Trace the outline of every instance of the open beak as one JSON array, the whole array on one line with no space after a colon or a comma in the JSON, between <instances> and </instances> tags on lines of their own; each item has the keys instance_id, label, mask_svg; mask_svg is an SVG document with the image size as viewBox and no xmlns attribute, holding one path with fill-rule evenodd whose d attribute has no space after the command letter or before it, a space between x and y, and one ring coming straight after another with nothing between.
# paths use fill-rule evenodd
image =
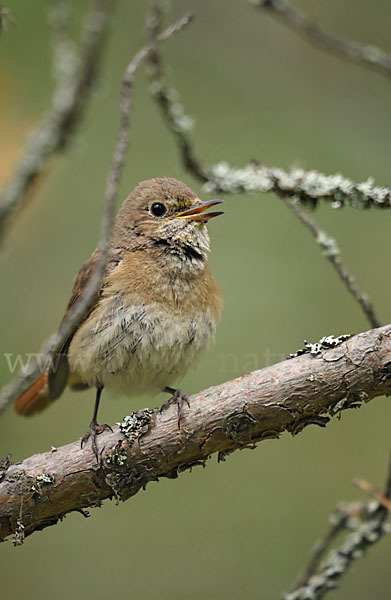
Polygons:
<instances>
[{"instance_id":1,"label":"open beak","mask_svg":"<svg viewBox=\"0 0 391 600\"><path fill-rule=\"evenodd\" d=\"M186 219L197 222L206 222L210 219L217 216L218 216L224 213L221 211L205 213L204 211L214 205L219 204L224 201L216 199L214 200L204 201L198 200L188 209L177 214L174 218L181 218Z\"/></svg>"}]
</instances>

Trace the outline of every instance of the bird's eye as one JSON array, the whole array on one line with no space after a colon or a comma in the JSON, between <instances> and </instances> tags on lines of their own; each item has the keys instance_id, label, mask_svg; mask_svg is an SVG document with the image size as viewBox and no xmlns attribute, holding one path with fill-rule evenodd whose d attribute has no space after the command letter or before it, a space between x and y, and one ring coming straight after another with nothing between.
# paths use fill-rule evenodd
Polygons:
<instances>
[{"instance_id":1,"label":"bird's eye","mask_svg":"<svg viewBox=\"0 0 391 600\"><path fill-rule=\"evenodd\" d=\"M158 202L155 202L151 205L150 210L151 214L156 217L162 217L167 211L167 210L166 206L162 203Z\"/></svg>"}]
</instances>

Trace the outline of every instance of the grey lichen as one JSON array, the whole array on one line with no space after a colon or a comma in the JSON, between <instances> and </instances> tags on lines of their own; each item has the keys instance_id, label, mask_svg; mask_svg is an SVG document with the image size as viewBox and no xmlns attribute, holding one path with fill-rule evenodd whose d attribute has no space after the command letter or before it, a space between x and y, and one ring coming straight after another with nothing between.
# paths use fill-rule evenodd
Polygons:
<instances>
[{"instance_id":1,"label":"grey lichen","mask_svg":"<svg viewBox=\"0 0 391 600\"><path fill-rule=\"evenodd\" d=\"M44 473L39 473L35 478L35 480L33 484L30 489L31 492L39 496L41 495L41 490L43 486L53 484L54 482L54 477L51 475Z\"/></svg>"},{"instance_id":2,"label":"grey lichen","mask_svg":"<svg viewBox=\"0 0 391 600\"><path fill-rule=\"evenodd\" d=\"M314 170L308 171L298 168L293 169L289 172L278 168L272 168L256 164L250 164L242 168L234 168L225 162L221 162L208 168L207 173L208 181L204 186L205 191L210 192L218 191L232 193L246 192L251 193L272 191L283 196L297 197L301 203L316 206L319 200L330 201L335 209L347 205L362 209L371 207L386 208L391 208L391 188L387 186L375 186L372 178L357 184L339 174L331 175L326 175Z\"/></svg>"},{"instance_id":3,"label":"grey lichen","mask_svg":"<svg viewBox=\"0 0 391 600\"><path fill-rule=\"evenodd\" d=\"M122 434L131 442L132 442L136 439L141 435L147 432L152 421L153 411L149 409L145 409L143 410L139 410L134 412L129 415L124 417L122 421L117 423L118 426Z\"/></svg>"},{"instance_id":4,"label":"grey lichen","mask_svg":"<svg viewBox=\"0 0 391 600\"><path fill-rule=\"evenodd\" d=\"M187 115L186 116L184 107L178 100L178 94L176 90L168 85L166 81L157 78L157 74L150 64L148 71L149 71L149 75L153 80L149 88L152 96L166 103L167 111L167 115L170 120L173 130L179 133L187 133L192 130L194 123L193 118Z\"/></svg>"},{"instance_id":5,"label":"grey lichen","mask_svg":"<svg viewBox=\"0 0 391 600\"><path fill-rule=\"evenodd\" d=\"M340 252L335 239L325 233L324 231L320 230L316 238L317 243L319 244L322 250L323 254L327 257L338 257L340 254Z\"/></svg>"},{"instance_id":6,"label":"grey lichen","mask_svg":"<svg viewBox=\"0 0 391 600\"><path fill-rule=\"evenodd\" d=\"M126 440L118 441L106 458L104 466L105 476L106 483L111 487L117 500L125 500L137 492L140 488L144 488L149 481L157 481L157 476L154 469L148 460L136 465L127 463L127 449L137 440L147 433L152 423L154 412L148 408L131 413L131 415L125 416L122 421L117 424L122 434L125 436Z\"/></svg>"},{"instance_id":7,"label":"grey lichen","mask_svg":"<svg viewBox=\"0 0 391 600\"><path fill-rule=\"evenodd\" d=\"M125 464L127 456L125 448L122 441L118 441L116 445L112 448L111 452L106 459L106 463L109 465L115 465L122 466Z\"/></svg>"},{"instance_id":8,"label":"grey lichen","mask_svg":"<svg viewBox=\"0 0 391 600\"><path fill-rule=\"evenodd\" d=\"M21 521L22 520L17 520L16 525L16 527L13 541L13 545L16 546L20 546L24 543L25 535L25 527Z\"/></svg>"},{"instance_id":9,"label":"grey lichen","mask_svg":"<svg viewBox=\"0 0 391 600\"><path fill-rule=\"evenodd\" d=\"M147 462L141 464L121 466L105 464L105 480L112 490L117 501L124 501L138 492L141 488L145 489L147 485L150 481L158 481L158 477L154 469Z\"/></svg>"},{"instance_id":10,"label":"grey lichen","mask_svg":"<svg viewBox=\"0 0 391 600\"><path fill-rule=\"evenodd\" d=\"M11 454L7 454L4 458L0 460L0 482L3 479L8 469L11 465Z\"/></svg>"},{"instance_id":11,"label":"grey lichen","mask_svg":"<svg viewBox=\"0 0 391 600\"><path fill-rule=\"evenodd\" d=\"M322 337L319 341L315 343L311 343L305 340L304 341L304 347L289 355L289 358L295 358L301 355L306 354L310 354L313 356L319 355L322 351L334 348L341 344L350 338L353 334L343 334L335 338L333 335L331 335Z\"/></svg>"},{"instance_id":12,"label":"grey lichen","mask_svg":"<svg viewBox=\"0 0 391 600\"><path fill-rule=\"evenodd\" d=\"M284 596L284 600L307 600L311 599L315 600L323 597L327 591L336 587L338 579L350 568L352 561L361 557L366 549L371 545L375 543L385 534L390 532L390 528L389 524L384 522L383 514L378 507L374 514L375 518L361 524L346 540L341 547L331 552L325 562L322 566L319 573L313 576L309 579L307 584ZM376 519L376 511L378 514Z\"/></svg>"}]
</instances>

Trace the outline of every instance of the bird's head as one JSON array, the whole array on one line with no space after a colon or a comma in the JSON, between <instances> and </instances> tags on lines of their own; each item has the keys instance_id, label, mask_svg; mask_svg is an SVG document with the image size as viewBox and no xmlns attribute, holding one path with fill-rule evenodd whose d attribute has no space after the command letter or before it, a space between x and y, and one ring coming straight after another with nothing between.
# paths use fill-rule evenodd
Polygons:
<instances>
[{"instance_id":1,"label":"bird's head","mask_svg":"<svg viewBox=\"0 0 391 600\"><path fill-rule=\"evenodd\" d=\"M201 201L198 197L187 185L173 178L156 178L142 182L135 188L124 202L116 218L116 231L122 242L126 241L129 248L151 248L156 247L169 254L175 254L183 259L190 258L197 260L204 259L209 249L209 239L206 227L207 220L219 215L223 212L204 212L209 208L223 201L219 200Z\"/></svg>"}]
</instances>

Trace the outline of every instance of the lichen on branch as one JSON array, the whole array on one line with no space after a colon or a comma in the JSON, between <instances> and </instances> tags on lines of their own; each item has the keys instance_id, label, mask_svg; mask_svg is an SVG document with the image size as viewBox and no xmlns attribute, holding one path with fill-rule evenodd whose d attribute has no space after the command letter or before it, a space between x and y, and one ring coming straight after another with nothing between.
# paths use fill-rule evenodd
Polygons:
<instances>
[{"instance_id":1,"label":"lichen on branch","mask_svg":"<svg viewBox=\"0 0 391 600\"><path fill-rule=\"evenodd\" d=\"M35 455L15 465L7 459L2 468L0 480L0 541L14 534L19 540L62 519L66 513L100 505L107 498L128 499L150 483L162 477L175 478L183 471L206 462L215 453L220 461L234 450L250 447L265 439L276 438L285 431L295 435L312 423L325 427L331 417L349 408L355 408L379 395L391 395L391 325L346 338L342 336L316 349L316 353L307 353L200 392L190 398L190 407L184 411L181 428L177 426L177 412L175 407L162 413L157 410L138 411L127 417L110 431L103 432L98 438L100 460L98 464L88 444L81 450L79 440L61 448Z\"/></svg>"}]
</instances>

